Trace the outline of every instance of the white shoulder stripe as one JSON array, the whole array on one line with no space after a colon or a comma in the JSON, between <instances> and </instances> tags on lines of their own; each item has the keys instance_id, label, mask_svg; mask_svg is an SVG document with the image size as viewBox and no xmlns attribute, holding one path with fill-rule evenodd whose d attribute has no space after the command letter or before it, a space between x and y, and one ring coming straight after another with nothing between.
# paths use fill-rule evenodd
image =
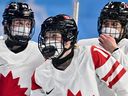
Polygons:
<instances>
[{"instance_id":1,"label":"white shoulder stripe","mask_svg":"<svg viewBox=\"0 0 128 96\"><path fill-rule=\"evenodd\" d=\"M100 67L96 69L96 71L100 78L103 78L105 75L106 77L106 75L111 69L113 64L115 64L116 60L111 56L106 62L105 64Z\"/></svg>"},{"instance_id":2,"label":"white shoulder stripe","mask_svg":"<svg viewBox=\"0 0 128 96\"><path fill-rule=\"evenodd\" d=\"M102 51L100 49L94 48L94 51L96 51L100 52L103 56L107 58L109 56Z\"/></svg>"}]
</instances>

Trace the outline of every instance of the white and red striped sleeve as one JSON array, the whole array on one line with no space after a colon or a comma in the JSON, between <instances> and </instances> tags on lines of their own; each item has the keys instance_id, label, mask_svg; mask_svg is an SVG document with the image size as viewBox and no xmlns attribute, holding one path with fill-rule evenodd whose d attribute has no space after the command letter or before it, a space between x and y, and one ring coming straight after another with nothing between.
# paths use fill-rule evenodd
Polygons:
<instances>
[{"instance_id":1,"label":"white and red striped sleeve","mask_svg":"<svg viewBox=\"0 0 128 96\"><path fill-rule=\"evenodd\" d=\"M96 73L99 77L100 79L106 83L108 87L114 89L115 92L120 96L128 96L128 72L126 72L126 69L116 60L108 53L105 51L101 49L96 47L97 46L92 46L91 49L92 58L93 60L96 72Z\"/></svg>"}]
</instances>

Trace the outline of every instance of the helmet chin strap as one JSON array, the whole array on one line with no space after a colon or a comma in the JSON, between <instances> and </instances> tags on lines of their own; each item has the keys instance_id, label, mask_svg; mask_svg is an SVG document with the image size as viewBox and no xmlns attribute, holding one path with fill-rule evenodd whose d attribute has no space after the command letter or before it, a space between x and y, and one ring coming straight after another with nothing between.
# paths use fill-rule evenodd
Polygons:
<instances>
[{"instance_id":1,"label":"helmet chin strap","mask_svg":"<svg viewBox=\"0 0 128 96\"><path fill-rule=\"evenodd\" d=\"M27 45L29 40L27 40L23 42L23 40L21 40L21 41L16 38L10 37L8 35L7 40L12 42L16 45L23 46L23 45Z\"/></svg>"},{"instance_id":2,"label":"helmet chin strap","mask_svg":"<svg viewBox=\"0 0 128 96\"><path fill-rule=\"evenodd\" d=\"M8 37L5 41L6 46L13 52L16 53L23 51L27 46L28 43L20 43L16 42L13 40L9 38Z\"/></svg>"},{"instance_id":3,"label":"helmet chin strap","mask_svg":"<svg viewBox=\"0 0 128 96\"><path fill-rule=\"evenodd\" d=\"M63 52L60 54L60 56L56 57L56 58L60 59L63 58L68 55L65 55L66 52L69 52L71 50L71 53L74 48L74 45L71 44L69 48L66 48L64 47L64 49ZM63 46L64 46L64 43ZM64 55L65 55L65 56Z\"/></svg>"}]
</instances>

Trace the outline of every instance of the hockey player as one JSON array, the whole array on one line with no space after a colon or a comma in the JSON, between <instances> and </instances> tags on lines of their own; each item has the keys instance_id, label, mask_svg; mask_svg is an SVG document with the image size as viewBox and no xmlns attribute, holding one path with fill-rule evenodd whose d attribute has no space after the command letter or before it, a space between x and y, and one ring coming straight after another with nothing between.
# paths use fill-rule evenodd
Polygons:
<instances>
[{"instance_id":1,"label":"hockey player","mask_svg":"<svg viewBox=\"0 0 128 96\"><path fill-rule=\"evenodd\" d=\"M32 41L30 41L34 33L35 20L34 19L34 13L28 4L24 3L16 2L11 2L4 11L3 16L4 35L5 35L3 39L0 40L0 96L28 96L30 95L31 81L31 77L36 67L43 63L44 60L38 48L38 44Z\"/></svg>"},{"instance_id":2,"label":"hockey player","mask_svg":"<svg viewBox=\"0 0 128 96\"><path fill-rule=\"evenodd\" d=\"M40 51L45 58L48 58L45 63L40 66L36 69L34 74L32 78L32 89L31 96L100 96L97 84L96 77L102 81L103 82L105 82L108 87L113 89L119 96L127 96L128 94L128 83L127 85L128 78L128 74L121 64L117 61L108 53L100 48L95 46L79 47L76 46L77 37L78 31L75 21L70 17L67 15L62 14L47 18L43 23L41 27L41 33L40 31L38 42Z\"/></svg>"},{"instance_id":3,"label":"hockey player","mask_svg":"<svg viewBox=\"0 0 128 96\"><path fill-rule=\"evenodd\" d=\"M83 46L90 45L97 45L102 47L108 51L108 52L112 54L112 56L118 60L127 70L128 66L128 58L127 60L128 52L128 44L127 46L128 40L128 8L128 4L123 2L108 2L101 11L100 16L98 20L98 26L99 40L98 42L98 38L85 39L78 41L78 44ZM112 91L107 88L105 88L104 84L99 84L99 88L101 96L115 96L113 91ZM100 46L99 44L100 42Z\"/></svg>"},{"instance_id":4,"label":"hockey player","mask_svg":"<svg viewBox=\"0 0 128 96\"><path fill-rule=\"evenodd\" d=\"M125 57L126 50L128 48L125 48L126 46L128 35L127 30L128 32L128 16L127 18L128 12L128 6L127 6L128 4L123 2L111 2L107 3L101 11L100 16L98 20L98 31L100 38L99 36L99 41L98 38L85 39L81 40L78 41L78 44L81 45L85 46L90 45L94 45L94 44L99 46L99 42L101 46L111 53L116 57L114 58L118 57L114 55L117 52L115 52L113 52L115 48L116 50L118 46L118 50L117 53L118 51L122 51L120 52L124 54L121 54L120 56L124 55L123 57Z\"/></svg>"}]
</instances>

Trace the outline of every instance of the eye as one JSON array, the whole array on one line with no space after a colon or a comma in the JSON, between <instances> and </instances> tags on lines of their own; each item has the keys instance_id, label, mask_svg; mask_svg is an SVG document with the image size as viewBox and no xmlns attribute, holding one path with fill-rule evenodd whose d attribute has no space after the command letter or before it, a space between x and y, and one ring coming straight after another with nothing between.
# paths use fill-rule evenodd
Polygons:
<instances>
[{"instance_id":1,"label":"eye","mask_svg":"<svg viewBox=\"0 0 128 96\"><path fill-rule=\"evenodd\" d=\"M49 37L48 36L44 36L44 39L45 41L48 40Z\"/></svg>"},{"instance_id":2,"label":"eye","mask_svg":"<svg viewBox=\"0 0 128 96\"><path fill-rule=\"evenodd\" d=\"M30 23L26 23L26 26L30 28L31 26L31 24Z\"/></svg>"},{"instance_id":3,"label":"eye","mask_svg":"<svg viewBox=\"0 0 128 96\"><path fill-rule=\"evenodd\" d=\"M118 26L117 25L117 22L113 22L112 25L114 27Z\"/></svg>"},{"instance_id":4,"label":"eye","mask_svg":"<svg viewBox=\"0 0 128 96\"><path fill-rule=\"evenodd\" d=\"M20 25L20 22L18 21L13 21L13 24L16 25Z\"/></svg>"},{"instance_id":5,"label":"eye","mask_svg":"<svg viewBox=\"0 0 128 96\"><path fill-rule=\"evenodd\" d=\"M113 22L112 25L114 28L120 28L121 26L122 25L118 22Z\"/></svg>"},{"instance_id":6,"label":"eye","mask_svg":"<svg viewBox=\"0 0 128 96\"><path fill-rule=\"evenodd\" d=\"M31 27L31 21L26 21L25 24L27 27Z\"/></svg>"},{"instance_id":7,"label":"eye","mask_svg":"<svg viewBox=\"0 0 128 96\"><path fill-rule=\"evenodd\" d=\"M53 34L52 37L55 38L57 37L57 34Z\"/></svg>"},{"instance_id":8,"label":"eye","mask_svg":"<svg viewBox=\"0 0 128 96\"><path fill-rule=\"evenodd\" d=\"M105 19L102 24L102 26L109 26L109 21L108 23Z\"/></svg>"}]
</instances>

